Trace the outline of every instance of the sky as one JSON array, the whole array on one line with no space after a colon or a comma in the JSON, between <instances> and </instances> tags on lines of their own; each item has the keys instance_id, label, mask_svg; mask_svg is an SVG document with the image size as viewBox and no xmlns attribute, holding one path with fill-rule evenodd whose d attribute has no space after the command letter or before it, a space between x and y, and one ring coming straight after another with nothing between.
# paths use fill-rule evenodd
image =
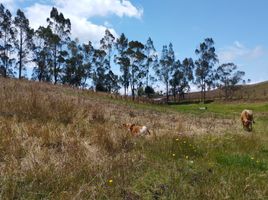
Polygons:
<instances>
[{"instance_id":1,"label":"sky","mask_svg":"<svg viewBox=\"0 0 268 200\"><path fill-rule=\"evenodd\" d=\"M191 57L196 60L195 50L204 39L209 37L213 38L220 65L221 63L232 62L238 66L238 69L246 72L245 79L251 79L251 83L255 83L268 80L268 23L267 25L268 14L267 10L268 6L268 0L206 0L156 0L0 0L0 2L14 13L19 8L23 10L30 21L30 25L35 29L42 25L46 25L46 19L49 15L52 6L56 7L66 17L70 18L72 25L72 36L78 38L82 42L92 41L96 46L102 37L107 27L116 37L123 33L131 40L137 40L145 43L148 38L151 37L157 50L161 52L163 45L167 45L171 42L174 48L176 58L182 60L187 57Z\"/></svg>"}]
</instances>

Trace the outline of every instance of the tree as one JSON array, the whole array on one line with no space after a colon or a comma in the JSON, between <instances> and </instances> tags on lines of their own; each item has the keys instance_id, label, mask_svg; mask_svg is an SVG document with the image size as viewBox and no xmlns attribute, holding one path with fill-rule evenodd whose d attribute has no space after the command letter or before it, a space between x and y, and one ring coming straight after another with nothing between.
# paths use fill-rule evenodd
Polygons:
<instances>
[{"instance_id":1,"label":"tree","mask_svg":"<svg viewBox=\"0 0 268 200\"><path fill-rule=\"evenodd\" d=\"M215 82L215 72L213 68L214 66L218 61L216 53L215 54L214 42L212 38L206 38L200 45L198 49L195 50L195 53L199 56L198 60L195 61L196 68L195 73L196 79L196 83L201 90L201 97L203 101L204 102L205 102L206 92L207 88L209 88L213 86Z\"/></svg>"},{"instance_id":2,"label":"tree","mask_svg":"<svg viewBox=\"0 0 268 200\"><path fill-rule=\"evenodd\" d=\"M98 49L95 49L93 57L93 72L92 76L93 82L95 86L96 91L108 92L108 89L106 83L106 73L108 69L107 64L107 60L105 59L106 55L106 52L102 50Z\"/></svg>"},{"instance_id":3,"label":"tree","mask_svg":"<svg viewBox=\"0 0 268 200\"><path fill-rule=\"evenodd\" d=\"M165 84L166 88L166 100L168 103L169 99L169 85L171 77L174 72L175 66L175 55L173 50L173 46L170 42L169 46L169 50L165 44L163 47L161 57L159 65L156 69L156 73L159 78L159 80L163 82Z\"/></svg>"},{"instance_id":4,"label":"tree","mask_svg":"<svg viewBox=\"0 0 268 200\"><path fill-rule=\"evenodd\" d=\"M216 75L219 82L218 83L218 87L224 91L225 99L229 98L237 88L237 84L241 81L243 81L242 78L245 74L245 72L241 71L237 71L237 66L233 63L226 63L221 65L217 68Z\"/></svg>"},{"instance_id":5,"label":"tree","mask_svg":"<svg viewBox=\"0 0 268 200\"><path fill-rule=\"evenodd\" d=\"M144 48L144 45L141 43L137 41L130 41L129 43L129 47L127 51L127 55L129 59L130 63L130 71L129 69L130 75L130 85L132 94L132 98L134 101L135 97L135 92L136 88L140 87L142 79L145 77L144 68L144 64L146 56L145 56L143 52Z\"/></svg>"},{"instance_id":6,"label":"tree","mask_svg":"<svg viewBox=\"0 0 268 200\"><path fill-rule=\"evenodd\" d=\"M50 13L50 18L47 19L48 24L49 23L48 27L51 29L53 34L51 36L50 45L52 53L53 63L53 67L54 85L58 82L61 70L61 64L62 62L63 64L66 53L62 48L64 44L67 44L70 39L69 37L71 29L71 23L69 19L64 17L63 13L59 13L57 9L53 7Z\"/></svg>"},{"instance_id":7,"label":"tree","mask_svg":"<svg viewBox=\"0 0 268 200\"><path fill-rule=\"evenodd\" d=\"M176 96L178 92L178 86L180 85L182 78L183 80L184 75L181 69L182 67L180 66L182 66L180 62L180 60L177 60L174 66L174 71L170 80L169 83L171 87L172 93L175 101L176 97Z\"/></svg>"},{"instance_id":8,"label":"tree","mask_svg":"<svg viewBox=\"0 0 268 200\"><path fill-rule=\"evenodd\" d=\"M50 45L51 36L53 35L52 30L48 27L44 27L40 26L35 32L33 39L34 42L32 52L33 50L33 62L37 64L36 65L33 70L32 79L34 80L38 80L39 82L44 81L49 82L52 80L53 70L53 63Z\"/></svg>"},{"instance_id":9,"label":"tree","mask_svg":"<svg viewBox=\"0 0 268 200\"><path fill-rule=\"evenodd\" d=\"M109 92L115 93L119 93L118 92L120 88L119 84L117 83L119 83L119 79L118 75L115 74L111 71L113 70L109 70L107 74L105 76L105 84Z\"/></svg>"},{"instance_id":10,"label":"tree","mask_svg":"<svg viewBox=\"0 0 268 200\"><path fill-rule=\"evenodd\" d=\"M193 75L194 63L192 59L190 58L185 58L181 64L179 60L178 60L175 65L175 70L171 80L170 83L172 85L174 98L175 98L176 94L179 93L179 97L180 97L184 98L184 94L190 90L190 86L189 83L194 80L192 79L194 78Z\"/></svg>"},{"instance_id":11,"label":"tree","mask_svg":"<svg viewBox=\"0 0 268 200\"><path fill-rule=\"evenodd\" d=\"M14 50L15 30L13 26L12 19L12 15L10 11L3 6L3 4L0 4L0 60L1 74L5 77L12 76L14 75L12 67L12 63L13 63L15 59L11 57Z\"/></svg>"},{"instance_id":12,"label":"tree","mask_svg":"<svg viewBox=\"0 0 268 200\"><path fill-rule=\"evenodd\" d=\"M145 45L146 64L145 65L146 81L146 86L149 86L149 80L154 80L153 76L151 76L151 68L155 68L155 67L157 64L157 53L154 46L152 39L149 37Z\"/></svg>"},{"instance_id":13,"label":"tree","mask_svg":"<svg viewBox=\"0 0 268 200\"><path fill-rule=\"evenodd\" d=\"M34 33L33 29L31 29L29 25L29 21L25 16L23 12L19 9L17 10L17 14L14 21L15 27L18 34L17 36L18 36L15 43L15 46L17 50L18 56L18 62L17 62L19 73L19 79L23 78L22 77L22 71L25 70L26 70L25 65L26 63L30 62L29 57L33 44L32 38Z\"/></svg>"},{"instance_id":14,"label":"tree","mask_svg":"<svg viewBox=\"0 0 268 200\"><path fill-rule=\"evenodd\" d=\"M155 93L154 89L150 86L146 86L144 90L145 94L149 97L155 94Z\"/></svg>"},{"instance_id":15,"label":"tree","mask_svg":"<svg viewBox=\"0 0 268 200\"><path fill-rule=\"evenodd\" d=\"M128 44L128 40L122 32L121 37L117 38L115 45L116 49L117 49L118 55L115 55L115 62L120 65L120 70L122 73L122 75L120 77L120 81L122 85L124 88L124 95L126 96L127 91L129 86L130 73L129 69L130 65L130 61L127 55Z\"/></svg>"},{"instance_id":16,"label":"tree","mask_svg":"<svg viewBox=\"0 0 268 200\"><path fill-rule=\"evenodd\" d=\"M83 44L82 49L84 59L83 60L83 64L85 71L85 75L86 75L83 80L82 84L83 88L85 86L87 86L87 79L92 77L92 66L94 51L94 47L93 47L91 42L89 40L88 44Z\"/></svg>"},{"instance_id":17,"label":"tree","mask_svg":"<svg viewBox=\"0 0 268 200\"><path fill-rule=\"evenodd\" d=\"M66 60L66 64L64 68L64 74L62 79L64 84L66 83L77 87L82 86L82 80L87 76L86 71L83 64L83 56L82 47L79 45L77 44L79 43L78 39L75 40L70 42L67 47L68 47L69 51L69 56Z\"/></svg>"},{"instance_id":18,"label":"tree","mask_svg":"<svg viewBox=\"0 0 268 200\"><path fill-rule=\"evenodd\" d=\"M113 83L114 74L111 69L111 56L114 44L115 37L114 37L108 29L107 30L106 28L104 37L102 38L100 42L101 46L100 45L100 50L102 50L106 52L106 57L107 61L106 61L108 69L109 73L108 71L107 77L108 91L111 92L112 88L111 89L112 85L108 85ZM111 76L111 77L109 76L110 74Z\"/></svg>"}]
</instances>

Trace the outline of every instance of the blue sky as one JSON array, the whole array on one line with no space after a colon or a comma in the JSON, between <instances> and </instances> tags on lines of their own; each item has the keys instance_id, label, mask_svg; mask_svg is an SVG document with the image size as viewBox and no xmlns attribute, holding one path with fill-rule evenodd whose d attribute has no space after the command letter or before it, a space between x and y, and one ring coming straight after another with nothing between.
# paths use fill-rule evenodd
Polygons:
<instances>
[{"instance_id":1,"label":"blue sky","mask_svg":"<svg viewBox=\"0 0 268 200\"><path fill-rule=\"evenodd\" d=\"M238 65L239 69L246 72L246 79L251 79L253 83L268 80L268 26L267 22L268 16L268 1L264 0L248 1L250 0L150 0L62 0L41 0L37 1L29 0L0 0L4 5L14 11L18 8L22 8L31 21L34 28L39 26L45 24L45 20L48 16L52 6L56 6L63 14L71 19L73 30L73 35L82 41L86 41L90 40L97 43L107 27L116 35L120 35L123 31L130 40L138 40L145 43L149 36L153 39L156 49L161 53L162 46L172 41L177 58L181 60L187 57L196 58L194 52L200 42L201 42L207 37L212 37L215 42L215 47L221 63L229 62L233 62Z\"/></svg>"}]
</instances>

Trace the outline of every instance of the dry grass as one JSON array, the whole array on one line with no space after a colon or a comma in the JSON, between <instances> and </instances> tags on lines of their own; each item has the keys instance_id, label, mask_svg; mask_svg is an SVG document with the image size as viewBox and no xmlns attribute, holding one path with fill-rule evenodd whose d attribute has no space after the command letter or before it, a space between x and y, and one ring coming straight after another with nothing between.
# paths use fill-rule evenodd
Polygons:
<instances>
[{"instance_id":1,"label":"dry grass","mask_svg":"<svg viewBox=\"0 0 268 200\"><path fill-rule=\"evenodd\" d=\"M179 159L184 159L186 154L193 158L202 160L206 154L205 149L209 152L213 150L207 148L218 148L225 145L219 138L224 134L233 132L242 133L240 124L236 118L230 118L222 119L212 114L205 117L196 116L174 112L161 112L148 109L135 109L127 104L116 104L100 95L66 87L23 81L0 79L0 199L7 199L112 199L157 199L164 195L169 199L177 199L175 194L181 194L178 189L174 189L172 185L177 181L178 175L168 181L172 173L180 169L184 177L188 180L187 174L192 173L186 168L189 164L184 160L179 164L186 164L182 166L173 162L172 153L177 151L176 155L180 154ZM148 126L153 134L144 138L132 138L128 132L122 127L122 123L135 123ZM200 151L196 152L182 142L180 149L175 149L174 138L179 138L200 147ZM197 168L194 175L203 183L202 179L206 180L207 172L200 175ZM205 198L212 194L212 198L223 197L219 194L208 193L207 188L203 188ZM216 147L203 142L211 140L217 141ZM262 147L256 142L252 142L250 149ZM220 154L215 156L224 163L225 155ZM198 135L202 138L200 144L193 138ZM245 145L240 144L242 149L246 149ZM195 189L187 188L184 192ZM157 181L155 185L151 185L153 181ZM167 194L171 189L174 193ZM211 136L211 134L216 135L216 139ZM267 188L260 184L260 187ZM263 152L267 150L265 146ZM187 197L185 192L183 197ZM112 184L109 180L113 180Z\"/></svg>"}]
</instances>

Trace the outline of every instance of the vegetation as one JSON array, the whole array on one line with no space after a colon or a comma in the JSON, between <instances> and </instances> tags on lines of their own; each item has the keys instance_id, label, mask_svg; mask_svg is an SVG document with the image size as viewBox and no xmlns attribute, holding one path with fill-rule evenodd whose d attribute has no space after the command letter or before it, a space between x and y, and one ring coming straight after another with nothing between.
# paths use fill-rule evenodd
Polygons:
<instances>
[{"instance_id":1,"label":"vegetation","mask_svg":"<svg viewBox=\"0 0 268 200\"><path fill-rule=\"evenodd\" d=\"M98 48L92 45L91 40L85 43L81 43L78 38L72 38L71 31L71 21L65 17L63 13L58 12L57 8L53 7L47 20L47 25L34 30L29 25L30 23L21 9L18 10L14 19L10 11L0 4L0 76L7 77L17 77L20 79L27 79L31 70L29 66L34 65L31 79L46 82L51 82L55 84L63 84L78 87L87 88L91 87L98 91L110 93L119 93L121 86L126 96L130 90L133 100L146 88L159 89L156 83L162 83L165 89L166 102L169 102L169 97L172 93L174 100L178 94L180 99L183 99L186 93L190 91L191 82L195 84L201 89L201 94L203 102L205 102L206 92L216 86L225 91L225 97L230 96L234 90L238 89L237 85L241 82L245 72L239 71L235 74L223 70L237 65L228 63L217 66L218 61L213 39L211 38L206 38L195 51L199 59L195 61L191 58L185 58L182 62L176 58L172 43L163 46L160 58L158 58L158 53L154 46L153 40L149 37L145 43L138 41L129 41L127 37L122 33L120 37L116 39L109 29L106 30L102 39L100 40ZM219 79L223 73L228 80ZM237 67L231 70L234 73ZM121 71L117 75L115 71ZM153 96L147 94L147 98Z\"/></svg>"},{"instance_id":2,"label":"vegetation","mask_svg":"<svg viewBox=\"0 0 268 200\"><path fill-rule=\"evenodd\" d=\"M195 72L196 78L196 83L201 90L201 94L203 102L205 102L206 96L206 90L211 88L214 87L215 79L216 75L213 68L214 66L218 61L214 46L214 42L212 38L206 38L204 42L200 44L199 48L195 51L199 58L195 63L197 67Z\"/></svg>"},{"instance_id":3,"label":"vegetation","mask_svg":"<svg viewBox=\"0 0 268 200\"><path fill-rule=\"evenodd\" d=\"M137 104L131 101L117 100L111 95L83 90L74 89L70 87L20 80L0 79L0 199L7 199L182 199L266 199L268 195L267 179L268 175L268 139L267 135L268 125L268 103L226 104L214 103L208 105L208 110L200 110L197 104L171 106L167 105ZM132 138L128 132L120 125L131 122L148 126L152 134L146 137ZM240 111L245 108L253 109L256 123L251 133L243 131L239 117Z\"/></svg>"}]
</instances>

